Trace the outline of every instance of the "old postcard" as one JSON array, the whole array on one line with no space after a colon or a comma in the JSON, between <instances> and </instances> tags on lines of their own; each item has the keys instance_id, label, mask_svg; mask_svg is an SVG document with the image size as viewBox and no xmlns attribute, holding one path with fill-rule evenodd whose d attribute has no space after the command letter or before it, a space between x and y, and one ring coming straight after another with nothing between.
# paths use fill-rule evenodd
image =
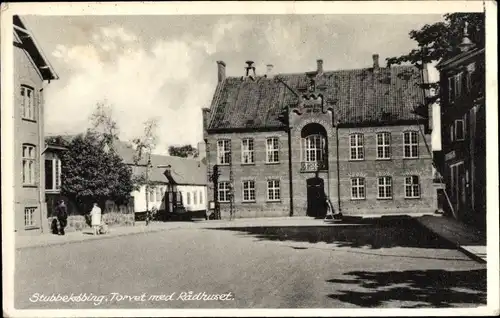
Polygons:
<instances>
[{"instance_id":1,"label":"old postcard","mask_svg":"<svg viewBox=\"0 0 500 318\"><path fill-rule=\"evenodd\" d=\"M283 316L493 315L499 313L497 82L496 2L490 1L295 2L49 3L2 3L2 222L4 315L10 317L77 316Z\"/></svg>"}]
</instances>

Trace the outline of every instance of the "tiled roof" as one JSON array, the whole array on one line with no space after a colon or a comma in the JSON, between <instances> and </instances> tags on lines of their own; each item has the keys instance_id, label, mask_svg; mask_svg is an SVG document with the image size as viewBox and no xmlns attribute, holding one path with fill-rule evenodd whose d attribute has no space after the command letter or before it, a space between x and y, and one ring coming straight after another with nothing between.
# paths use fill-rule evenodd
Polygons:
<instances>
[{"instance_id":1,"label":"tiled roof","mask_svg":"<svg viewBox=\"0 0 500 318\"><path fill-rule=\"evenodd\" d=\"M169 156L159 155L153 154L151 157L151 164L153 167L150 171L150 178L152 181L159 182L168 183L168 180L164 174L167 165L171 165L171 174L176 184L185 185L207 185L207 180L206 165L200 160ZM132 146L123 141L117 140L119 141L114 141L113 146L117 154L121 156L125 163L131 165L135 165L134 158L135 151ZM145 167L139 167L135 169L134 173L139 174L145 172ZM139 165L144 165L148 162L144 156L139 163Z\"/></svg>"},{"instance_id":2,"label":"tiled roof","mask_svg":"<svg viewBox=\"0 0 500 318\"><path fill-rule=\"evenodd\" d=\"M332 71L325 72L315 78L316 94L323 94L324 110L330 107L334 110L334 120L342 124L354 124L361 123L387 121L413 120L422 118L412 113L415 108L424 103L424 92L420 86L422 82L422 72L414 66L395 66L388 68L380 68L375 72L372 68ZM286 105L298 106L299 99L281 83L275 79L269 79L263 76L259 76L254 79L238 77L229 77L219 84L214 95L211 108L211 116L208 129L274 128L284 126L277 118ZM307 89L308 77L307 73L277 75L289 86L301 95Z\"/></svg>"}]
</instances>

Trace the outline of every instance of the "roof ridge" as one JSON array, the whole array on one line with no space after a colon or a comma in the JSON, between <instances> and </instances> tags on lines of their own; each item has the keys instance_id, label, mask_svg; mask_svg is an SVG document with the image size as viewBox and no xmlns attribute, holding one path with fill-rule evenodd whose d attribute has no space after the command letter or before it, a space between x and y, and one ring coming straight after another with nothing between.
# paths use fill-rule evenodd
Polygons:
<instances>
[{"instance_id":1,"label":"roof ridge","mask_svg":"<svg viewBox=\"0 0 500 318\"><path fill-rule=\"evenodd\" d=\"M331 70L327 70L322 72L323 75L327 74L345 72L364 71L371 70L374 68L372 67L365 67L363 68L355 68L345 69ZM396 68L417 68L416 66L412 65L392 65L389 67L379 67L379 70L388 70ZM289 76L306 75L307 72L294 72L292 73L276 73L273 77L280 76ZM225 79L230 79L232 80L237 79L241 80L243 76L229 76ZM257 82L257 79L266 78L268 77L265 75L259 75L255 77L255 82Z\"/></svg>"}]
</instances>

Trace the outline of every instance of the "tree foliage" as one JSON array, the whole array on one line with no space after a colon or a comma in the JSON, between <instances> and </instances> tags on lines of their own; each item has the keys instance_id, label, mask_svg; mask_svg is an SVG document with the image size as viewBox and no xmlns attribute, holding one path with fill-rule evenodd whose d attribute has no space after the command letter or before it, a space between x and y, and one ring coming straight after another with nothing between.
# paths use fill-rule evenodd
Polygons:
<instances>
[{"instance_id":1,"label":"tree foliage","mask_svg":"<svg viewBox=\"0 0 500 318\"><path fill-rule=\"evenodd\" d=\"M105 102L99 102L90 117L91 128L88 130L97 135L104 140L108 144L111 149L113 149L113 141L118 139L119 132L119 128L117 123L113 117L113 107Z\"/></svg>"},{"instance_id":2,"label":"tree foliage","mask_svg":"<svg viewBox=\"0 0 500 318\"><path fill-rule=\"evenodd\" d=\"M61 154L62 169L61 174L64 181L61 186L61 190L63 194L68 196L81 205L87 207L93 202L97 202L101 204L108 199L112 200L118 203L126 203L134 189L132 181L132 170L124 163L121 158L113 152L105 152L103 148L105 142L99 138L99 135L92 133L77 135L67 146L69 148Z\"/></svg>"},{"instance_id":3,"label":"tree foliage","mask_svg":"<svg viewBox=\"0 0 500 318\"><path fill-rule=\"evenodd\" d=\"M412 30L409 34L410 38L417 42L417 48L412 50L408 53L400 56L387 58L387 66L395 64L410 63L420 68L422 67L422 63L429 63L453 56L460 52L459 46L462 41L465 27L467 21L467 31L469 39L478 47L484 47L485 43L485 18L483 13L455 13L444 15L444 21L431 24L427 24L419 30Z\"/></svg>"},{"instance_id":4,"label":"tree foliage","mask_svg":"<svg viewBox=\"0 0 500 318\"><path fill-rule=\"evenodd\" d=\"M184 158L191 157L191 156L195 158L198 157L199 154L197 149L191 145L187 144L189 145L177 146L170 146L168 149L169 155L172 156L180 157Z\"/></svg>"}]
</instances>

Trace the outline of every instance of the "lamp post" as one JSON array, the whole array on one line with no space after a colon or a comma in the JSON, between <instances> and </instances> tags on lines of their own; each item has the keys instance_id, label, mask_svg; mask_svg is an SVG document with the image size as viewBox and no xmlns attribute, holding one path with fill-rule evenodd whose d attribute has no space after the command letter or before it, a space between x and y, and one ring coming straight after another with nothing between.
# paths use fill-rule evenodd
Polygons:
<instances>
[{"instance_id":1,"label":"lamp post","mask_svg":"<svg viewBox=\"0 0 500 318\"><path fill-rule=\"evenodd\" d=\"M148 155L148 160L146 166L146 171L145 175L146 179L146 184L145 188L146 194L146 218L145 223L146 221L146 227L149 223L150 214L149 207L149 197L150 193L149 184L149 169L151 165L151 160L149 152Z\"/></svg>"}]
</instances>

